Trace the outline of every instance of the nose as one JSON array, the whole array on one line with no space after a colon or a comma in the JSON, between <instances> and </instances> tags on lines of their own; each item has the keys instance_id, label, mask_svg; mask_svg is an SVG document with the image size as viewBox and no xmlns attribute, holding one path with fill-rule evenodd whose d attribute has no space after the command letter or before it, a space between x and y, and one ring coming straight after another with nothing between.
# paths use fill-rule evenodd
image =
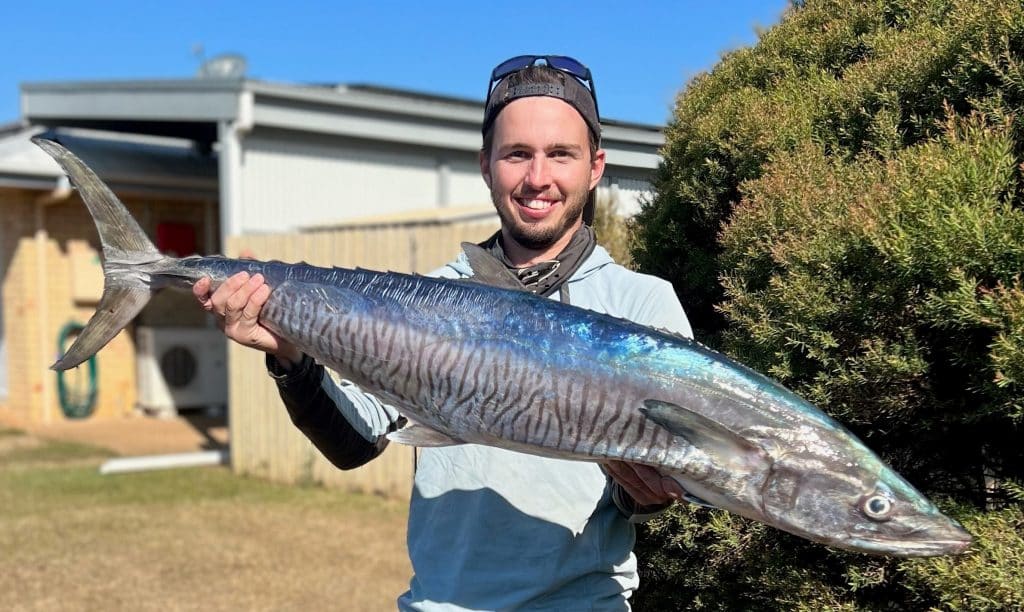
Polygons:
<instances>
[{"instance_id":1,"label":"nose","mask_svg":"<svg viewBox=\"0 0 1024 612\"><path fill-rule=\"evenodd\" d=\"M546 189L551 183L550 164L546 156L542 155L535 155L530 162L529 170L525 179L527 186L538 191Z\"/></svg>"}]
</instances>

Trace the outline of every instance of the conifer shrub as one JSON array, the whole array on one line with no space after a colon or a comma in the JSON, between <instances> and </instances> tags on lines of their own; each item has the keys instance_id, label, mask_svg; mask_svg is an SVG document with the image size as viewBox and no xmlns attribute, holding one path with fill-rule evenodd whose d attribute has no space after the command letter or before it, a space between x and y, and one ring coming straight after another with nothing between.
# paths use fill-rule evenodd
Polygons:
<instances>
[{"instance_id":1,"label":"conifer shrub","mask_svg":"<svg viewBox=\"0 0 1024 612\"><path fill-rule=\"evenodd\" d=\"M1024 607L1024 526L1020 482L1024 480L1024 196L1024 7L1019 2L906 0L830 2L809 0L790 10L781 24L763 33L757 46L727 55L710 73L696 77L678 97L656 183L656 195L635 220L634 259L639 268L673 281L701 340L775 378L836 417L977 537L971 551L956 558L895 560L831 550L721 512L680 507L644 527L638 545L642 582L636 609L1012 609Z\"/></svg>"},{"instance_id":2,"label":"conifer shrub","mask_svg":"<svg viewBox=\"0 0 1024 612\"><path fill-rule=\"evenodd\" d=\"M612 189L599 189L596 194L595 205L595 212L592 224L598 243L607 250L615 262L627 267L632 267L631 250L631 236L628 223L623 214L617 191Z\"/></svg>"}]
</instances>

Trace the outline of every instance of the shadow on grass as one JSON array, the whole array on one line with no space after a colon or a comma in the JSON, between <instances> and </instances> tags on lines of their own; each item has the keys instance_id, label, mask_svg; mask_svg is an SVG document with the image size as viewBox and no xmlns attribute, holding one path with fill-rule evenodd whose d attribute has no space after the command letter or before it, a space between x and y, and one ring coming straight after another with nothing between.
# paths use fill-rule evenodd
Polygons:
<instances>
[{"instance_id":1,"label":"shadow on grass","mask_svg":"<svg viewBox=\"0 0 1024 612\"><path fill-rule=\"evenodd\" d=\"M40 464L76 462L84 460L94 459L98 461L116 456L113 452L105 448L72 442L60 441L42 441L36 444L17 446L0 452L0 465L25 464Z\"/></svg>"},{"instance_id":2,"label":"shadow on grass","mask_svg":"<svg viewBox=\"0 0 1024 612\"><path fill-rule=\"evenodd\" d=\"M227 425L227 415L213 416L202 413L185 412L179 415L205 439L200 446L204 450L223 450L228 448L228 444L216 437L213 432L218 429L224 429Z\"/></svg>"}]
</instances>

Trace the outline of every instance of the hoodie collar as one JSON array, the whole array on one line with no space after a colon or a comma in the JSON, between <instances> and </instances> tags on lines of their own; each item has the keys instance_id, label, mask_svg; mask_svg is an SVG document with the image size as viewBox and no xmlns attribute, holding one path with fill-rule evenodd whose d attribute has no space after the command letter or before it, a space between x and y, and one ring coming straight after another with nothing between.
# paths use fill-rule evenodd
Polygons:
<instances>
[{"instance_id":1,"label":"hoodie collar","mask_svg":"<svg viewBox=\"0 0 1024 612\"><path fill-rule=\"evenodd\" d=\"M596 246L595 232L589 226L581 225L573 234L568 245L552 259L521 267L512 264L505 253L501 230L496 232L479 246L504 266L516 279L523 289L543 297L547 297L558 291L581 266ZM567 301L567 294L563 294L563 301Z\"/></svg>"},{"instance_id":2,"label":"hoodie collar","mask_svg":"<svg viewBox=\"0 0 1024 612\"><path fill-rule=\"evenodd\" d=\"M580 281L595 273L602 268L608 265L614 264L614 261L606 250L598 244L590 255L582 264L578 270L571 277L568 282L573 283ZM456 272L459 276L466 277L473 276L473 272L465 252L460 252L455 260L447 264L447 267Z\"/></svg>"}]
</instances>

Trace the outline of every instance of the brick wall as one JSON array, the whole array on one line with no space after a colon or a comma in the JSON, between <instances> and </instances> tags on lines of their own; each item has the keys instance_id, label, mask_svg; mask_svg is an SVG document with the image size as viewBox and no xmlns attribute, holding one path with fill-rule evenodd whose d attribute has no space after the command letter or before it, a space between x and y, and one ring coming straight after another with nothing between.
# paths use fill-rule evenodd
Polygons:
<instances>
[{"instance_id":1,"label":"brick wall","mask_svg":"<svg viewBox=\"0 0 1024 612\"><path fill-rule=\"evenodd\" d=\"M89 248L99 251L99 240L90 216L76 194L65 201L46 206L43 212L44 240L37 240L37 200L42 193L22 190L0 189L0 281L3 285L4 333L7 345L9 392L3 406L16 420L43 423L64 419L57 397L56 374L47 368L57 357L58 333L69 322L86 323L97 305L93 301L77 302L73 300L70 252ZM111 341L98 355L98 399L92 418L118 418L132 412L136 400L135 350L130 326ZM203 203L127 197L123 200L150 236L161 221L189 222L196 227L200 248L206 234ZM164 292L156 297L140 318L150 325L203 326L203 317L187 296ZM84 366L81 372L66 375L71 382L74 376L84 376Z\"/></svg>"}]
</instances>

